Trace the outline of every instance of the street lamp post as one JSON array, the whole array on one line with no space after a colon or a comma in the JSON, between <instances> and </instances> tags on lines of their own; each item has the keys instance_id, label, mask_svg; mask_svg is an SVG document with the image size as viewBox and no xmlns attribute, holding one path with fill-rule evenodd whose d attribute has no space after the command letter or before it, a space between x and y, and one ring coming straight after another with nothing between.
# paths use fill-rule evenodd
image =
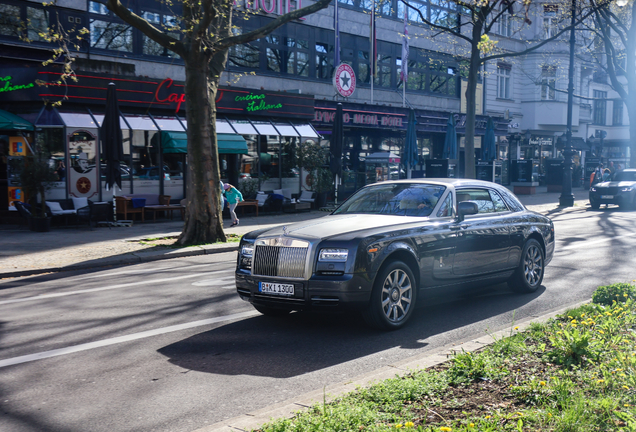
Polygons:
<instances>
[{"instance_id":1,"label":"street lamp post","mask_svg":"<svg viewBox=\"0 0 636 432\"><path fill-rule=\"evenodd\" d=\"M576 0L572 0L571 5L571 21L570 40L568 87L567 111L566 144L563 152L564 158L564 166L562 188L562 193L559 200L560 206L567 207L572 207L574 204L574 196L572 192L572 179L573 163L572 159L574 152L572 145L572 120L573 106L574 84L574 62L575 40L576 6Z\"/></svg>"}]
</instances>

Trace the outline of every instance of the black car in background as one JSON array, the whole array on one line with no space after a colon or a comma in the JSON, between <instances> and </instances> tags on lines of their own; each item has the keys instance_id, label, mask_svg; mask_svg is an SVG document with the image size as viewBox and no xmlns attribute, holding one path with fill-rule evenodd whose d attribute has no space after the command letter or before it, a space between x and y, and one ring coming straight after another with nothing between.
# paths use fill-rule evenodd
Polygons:
<instances>
[{"instance_id":1,"label":"black car in background","mask_svg":"<svg viewBox=\"0 0 636 432\"><path fill-rule=\"evenodd\" d=\"M283 315L295 310L332 310L340 308L361 310L365 321L373 327L390 330L402 327L412 315L419 296L424 290L460 284L467 287L507 281L512 290L523 293L537 290L543 279L545 267L553 257L555 245L554 225L547 217L527 210L509 190L494 183L462 179L418 179L382 182L362 187L331 214L321 218L250 232L241 238L235 276L238 295L266 315Z\"/></svg>"},{"instance_id":2,"label":"black car in background","mask_svg":"<svg viewBox=\"0 0 636 432\"><path fill-rule=\"evenodd\" d=\"M636 209L636 169L624 169L613 174L609 181L602 182L591 186L589 193L589 200L592 209L599 209L600 205L605 204L614 204L618 205L622 208L632 209Z\"/></svg>"}]
</instances>

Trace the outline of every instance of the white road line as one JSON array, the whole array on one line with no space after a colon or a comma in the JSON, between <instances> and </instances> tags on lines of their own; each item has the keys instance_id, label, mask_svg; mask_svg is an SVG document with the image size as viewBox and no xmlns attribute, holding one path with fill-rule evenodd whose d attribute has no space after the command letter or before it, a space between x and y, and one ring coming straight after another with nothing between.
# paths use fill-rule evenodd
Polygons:
<instances>
[{"instance_id":1,"label":"white road line","mask_svg":"<svg viewBox=\"0 0 636 432\"><path fill-rule=\"evenodd\" d=\"M30 301L35 301L53 298L81 294L103 291L128 287L166 282L197 277L208 276L212 274L225 273L228 271L226 269L221 271L205 272L167 278L147 280L129 283L89 289L42 295L30 297L8 300L0 301L0 305L18 303Z\"/></svg>"},{"instance_id":2,"label":"white road line","mask_svg":"<svg viewBox=\"0 0 636 432\"><path fill-rule=\"evenodd\" d=\"M255 311L248 311L230 315L202 320L145 331L124 336L116 337L94 342L32 354L1 360L0 361L0 368L23 363L54 357L93 349L150 337L207 325L246 318L260 314Z\"/></svg>"},{"instance_id":3,"label":"white road line","mask_svg":"<svg viewBox=\"0 0 636 432\"><path fill-rule=\"evenodd\" d=\"M631 233L613 237L609 238L605 238L597 240L591 241L586 240L584 241L574 243L569 246L566 246L561 248L557 248L556 251L558 253L582 247L588 248L588 247L607 242L614 241L623 237L631 237L636 236L636 233ZM557 239L557 244L559 241Z\"/></svg>"}]
</instances>

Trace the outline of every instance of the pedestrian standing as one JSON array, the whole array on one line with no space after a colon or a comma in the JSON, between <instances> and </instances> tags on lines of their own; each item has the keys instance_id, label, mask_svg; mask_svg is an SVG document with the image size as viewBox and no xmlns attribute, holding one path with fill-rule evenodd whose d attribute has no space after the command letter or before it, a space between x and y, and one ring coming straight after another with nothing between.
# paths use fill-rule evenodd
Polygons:
<instances>
[{"instance_id":1,"label":"pedestrian standing","mask_svg":"<svg viewBox=\"0 0 636 432\"><path fill-rule=\"evenodd\" d=\"M243 197L240 191L236 188L228 183L224 184L225 195L229 205L230 214L232 219L232 225L230 226L235 226L239 224L239 220L235 212L235 209L239 202L244 201Z\"/></svg>"}]
</instances>

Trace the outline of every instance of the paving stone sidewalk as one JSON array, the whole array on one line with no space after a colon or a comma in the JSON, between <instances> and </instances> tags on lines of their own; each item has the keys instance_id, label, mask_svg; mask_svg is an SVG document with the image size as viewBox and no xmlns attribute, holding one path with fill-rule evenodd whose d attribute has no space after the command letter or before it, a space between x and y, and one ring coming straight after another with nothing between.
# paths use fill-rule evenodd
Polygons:
<instances>
[{"instance_id":1,"label":"paving stone sidewalk","mask_svg":"<svg viewBox=\"0 0 636 432\"><path fill-rule=\"evenodd\" d=\"M238 243L234 242L194 247L178 248L155 245L151 242L142 242L138 240L174 237L180 234L183 224L182 220L165 220L154 222L135 222L132 227L100 227L91 229L82 226L55 227L48 233L30 232L26 226L0 225L0 278L16 277L57 271L82 269L112 265L119 265L137 263L155 260L214 253L237 250ZM530 209L553 217L570 212L584 211L588 210L587 190L574 189L575 206L567 208L558 207L560 193L548 193L544 188L533 195L519 195L520 200ZM307 220L327 216L326 212L313 211L297 213L240 217L240 225L229 228L229 222L225 220L225 233L241 235L255 229Z\"/></svg>"}]
</instances>

